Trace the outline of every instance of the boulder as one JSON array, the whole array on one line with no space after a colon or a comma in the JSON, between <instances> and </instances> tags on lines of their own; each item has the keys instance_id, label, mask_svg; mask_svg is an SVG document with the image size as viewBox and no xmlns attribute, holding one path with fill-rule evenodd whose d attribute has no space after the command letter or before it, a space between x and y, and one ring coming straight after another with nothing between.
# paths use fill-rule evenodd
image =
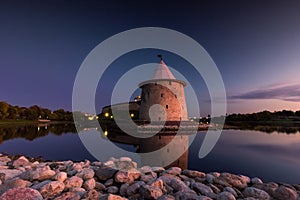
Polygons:
<instances>
[{"instance_id":1,"label":"boulder","mask_svg":"<svg viewBox=\"0 0 300 200\"><path fill-rule=\"evenodd\" d=\"M157 199L161 196L163 195L162 190L157 187L148 185L142 185L139 190L140 194L146 199Z\"/></svg>"},{"instance_id":2,"label":"boulder","mask_svg":"<svg viewBox=\"0 0 300 200\"><path fill-rule=\"evenodd\" d=\"M93 178L95 173L94 174L94 170L89 168L85 168L83 169L76 174L76 176L77 176L83 179L83 180L87 180Z\"/></svg>"},{"instance_id":3,"label":"boulder","mask_svg":"<svg viewBox=\"0 0 300 200\"><path fill-rule=\"evenodd\" d=\"M57 195L58 195L64 190L65 186L62 182L58 181L52 181L48 183L41 187L40 191L41 195L45 198L52 198L56 196Z\"/></svg>"},{"instance_id":4,"label":"boulder","mask_svg":"<svg viewBox=\"0 0 300 200\"><path fill-rule=\"evenodd\" d=\"M254 177L256 178L252 178L251 181L252 184L262 184L263 182L260 178Z\"/></svg>"},{"instance_id":5,"label":"boulder","mask_svg":"<svg viewBox=\"0 0 300 200\"><path fill-rule=\"evenodd\" d=\"M139 189L142 185L144 185L146 184L142 181L138 181L134 183L127 188L127 195L130 196L135 195L133 194L138 193Z\"/></svg>"},{"instance_id":6,"label":"boulder","mask_svg":"<svg viewBox=\"0 0 300 200\"><path fill-rule=\"evenodd\" d=\"M277 199L282 199L297 200L297 197L298 195L296 191L288 187L284 186L280 186L275 190L274 195L274 197Z\"/></svg>"},{"instance_id":7,"label":"boulder","mask_svg":"<svg viewBox=\"0 0 300 200\"><path fill-rule=\"evenodd\" d=\"M14 166L12 167L18 168L20 167L31 166L31 162L29 162L29 161L26 157L22 156L20 157L16 160L14 161L12 165Z\"/></svg>"},{"instance_id":8,"label":"boulder","mask_svg":"<svg viewBox=\"0 0 300 200\"><path fill-rule=\"evenodd\" d=\"M99 199L100 200L127 200L127 198L124 198L118 195L110 194L103 194L105 195L101 195Z\"/></svg>"},{"instance_id":9,"label":"boulder","mask_svg":"<svg viewBox=\"0 0 300 200\"><path fill-rule=\"evenodd\" d=\"M226 187L225 186L224 191L229 192L236 198L238 197L238 196L237 192L232 188L230 187Z\"/></svg>"},{"instance_id":10,"label":"boulder","mask_svg":"<svg viewBox=\"0 0 300 200\"><path fill-rule=\"evenodd\" d=\"M96 172L96 174L95 172L97 178L101 181L106 181L108 179L112 178L118 170L112 168L106 167L101 167L103 168L99 168Z\"/></svg>"},{"instance_id":11,"label":"boulder","mask_svg":"<svg viewBox=\"0 0 300 200\"><path fill-rule=\"evenodd\" d=\"M203 178L207 177L206 176L206 174L205 173L193 170L184 170L183 169L182 174L192 178L198 177Z\"/></svg>"},{"instance_id":12,"label":"boulder","mask_svg":"<svg viewBox=\"0 0 300 200\"><path fill-rule=\"evenodd\" d=\"M64 193L61 195L55 198L55 200L79 200L81 199L80 195L75 193L76 192L68 192Z\"/></svg>"},{"instance_id":13,"label":"boulder","mask_svg":"<svg viewBox=\"0 0 300 200\"><path fill-rule=\"evenodd\" d=\"M87 192L83 195L84 199L93 200L95 199L96 200L100 199L99 198L99 193L95 190L93 189Z\"/></svg>"},{"instance_id":14,"label":"boulder","mask_svg":"<svg viewBox=\"0 0 300 200\"><path fill-rule=\"evenodd\" d=\"M67 178L67 173L65 172L59 172L55 174L53 178L53 180L58 180L56 181L64 182Z\"/></svg>"},{"instance_id":15,"label":"boulder","mask_svg":"<svg viewBox=\"0 0 300 200\"><path fill-rule=\"evenodd\" d=\"M106 189L106 186L99 182L95 182L95 188L97 191L101 191Z\"/></svg>"},{"instance_id":16,"label":"boulder","mask_svg":"<svg viewBox=\"0 0 300 200\"><path fill-rule=\"evenodd\" d=\"M0 198L0 200L35 200L43 200L43 198L42 196L37 190L29 188L14 188L5 192Z\"/></svg>"},{"instance_id":17,"label":"boulder","mask_svg":"<svg viewBox=\"0 0 300 200\"><path fill-rule=\"evenodd\" d=\"M76 188L80 188L82 186L83 182L82 178L75 176L73 176L69 178L64 181L65 187L65 189Z\"/></svg>"},{"instance_id":18,"label":"boulder","mask_svg":"<svg viewBox=\"0 0 300 200\"><path fill-rule=\"evenodd\" d=\"M214 193L212 189L208 186L198 182L195 182L192 186L193 189L197 192L198 192L203 195L206 196L210 197L210 195Z\"/></svg>"},{"instance_id":19,"label":"boulder","mask_svg":"<svg viewBox=\"0 0 300 200\"><path fill-rule=\"evenodd\" d=\"M160 197L159 196L158 200L175 200L175 197L171 195L164 195Z\"/></svg>"},{"instance_id":20,"label":"boulder","mask_svg":"<svg viewBox=\"0 0 300 200\"><path fill-rule=\"evenodd\" d=\"M107 188L107 193L114 194L118 193L119 190L118 187L114 186L111 186Z\"/></svg>"},{"instance_id":21,"label":"boulder","mask_svg":"<svg viewBox=\"0 0 300 200\"><path fill-rule=\"evenodd\" d=\"M133 181L139 178L141 173L139 173L141 172L135 169L130 169L132 170L122 170L118 171L115 175L115 181L118 183L130 183L135 182Z\"/></svg>"},{"instance_id":22,"label":"boulder","mask_svg":"<svg viewBox=\"0 0 300 200\"><path fill-rule=\"evenodd\" d=\"M218 194L216 199L219 200L236 200L235 196L231 193L229 192L223 191L225 192L220 192L222 193Z\"/></svg>"},{"instance_id":23,"label":"boulder","mask_svg":"<svg viewBox=\"0 0 300 200\"><path fill-rule=\"evenodd\" d=\"M91 190L95 188L96 184L95 180L96 179L92 178L87 180L83 183L83 188L85 188L87 190Z\"/></svg>"},{"instance_id":24,"label":"boulder","mask_svg":"<svg viewBox=\"0 0 300 200\"><path fill-rule=\"evenodd\" d=\"M22 172L22 171L15 169L0 169L0 174L5 174L5 176L2 175L2 179L4 179L4 181L18 176L23 173Z\"/></svg>"},{"instance_id":25,"label":"boulder","mask_svg":"<svg viewBox=\"0 0 300 200\"><path fill-rule=\"evenodd\" d=\"M182 169L178 167L172 167L168 169L163 172L164 173L166 173L176 176L180 175L182 171Z\"/></svg>"},{"instance_id":26,"label":"boulder","mask_svg":"<svg viewBox=\"0 0 300 200\"><path fill-rule=\"evenodd\" d=\"M251 197L262 200L269 200L270 198L269 194L265 191L254 187L249 187L247 188L243 191L244 198L245 197Z\"/></svg>"},{"instance_id":27,"label":"boulder","mask_svg":"<svg viewBox=\"0 0 300 200\"><path fill-rule=\"evenodd\" d=\"M41 181L45 180L50 179L55 175L55 171L51 170L49 166L45 166L43 167L39 167L35 169L27 171L26 171L20 175L20 177L26 180L34 181L35 180Z\"/></svg>"},{"instance_id":28,"label":"boulder","mask_svg":"<svg viewBox=\"0 0 300 200\"><path fill-rule=\"evenodd\" d=\"M239 189L243 189L247 187L248 183L250 183L250 178L245 176L232 174L228 173L222 173L219 177L215 177L214 182L221 185L226 186L231 186Z\"/></svg>"},{"instance_id":29,"label":"boulder","mask_svg":"<svg viewBox=\"0 0 300 200\"><path fill-rule=\"evenodd\" d=\"M25 188L30 186L31 184L31 182L27 181L21 179L16 177L17 178L10 179L6 181L1 185L0 186L0 194L2 194L8 190L14 188Z\"/></svg>"}]
</instances>

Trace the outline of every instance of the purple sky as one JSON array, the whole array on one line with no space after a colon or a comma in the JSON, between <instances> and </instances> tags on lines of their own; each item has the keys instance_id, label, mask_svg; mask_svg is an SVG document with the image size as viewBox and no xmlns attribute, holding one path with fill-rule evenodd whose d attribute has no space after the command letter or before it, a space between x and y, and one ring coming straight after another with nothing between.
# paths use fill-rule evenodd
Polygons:
<instances>
[{"instance_id":1,"label":"purple sky","mask_svg":"<svg viewBox=\"0 0 300 200\"><path fill-rule=\"evenodd\" d=\"M8 1L0 1L0 101L6 101L12 105L29 106L35 104L52 109L64 108L71 111L72 101L72 89L76 74L83 60L94 47L107 38L122 31L134 28L152 26L170 28L181 32L193 38L203 46L214 60L220 71L224 81L228 98L228 113L239 112L254 112L264 110L280 110L285 109L300 110L300 84L299 80L300 68L300 1L229 1L219 3L212 1L211 3L185 2L180 3L155 1L108 1L104 3L96 1L33 1ZM184 60L173 54L156 50L143 50L124 55L114 62L105 73L105 77L101 78L96 97L96 104L99 112L102 106L109 104L110 96L113 86L122 75L134 66L151 62L158 62L156 55L162 52L166 63L181 73L194 85L199 85L197 91L203 115L209 113L208 95L206 86L200 76L195 74L191 66ZM193 111L193 105L188 105L190 109L190 116L198 116Z\"/></svg>"}]
</instances>

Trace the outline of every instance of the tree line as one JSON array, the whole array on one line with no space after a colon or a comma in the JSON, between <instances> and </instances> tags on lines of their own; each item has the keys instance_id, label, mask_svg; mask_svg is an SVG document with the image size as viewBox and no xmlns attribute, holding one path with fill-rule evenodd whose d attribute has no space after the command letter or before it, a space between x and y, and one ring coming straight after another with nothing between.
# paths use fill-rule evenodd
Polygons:
<instances>
[{"instance_id":1,"label":"tree line","mask_svg":"<svg viewBox=\"0 0 300 200\"><path fill-rule=\"evenodd\" d=\"M295 112L288 110L284 110L280 111L276 111L272 112L268 111L264 111L250 114L231 114L226 116L226 121L262 121L281 120L285 120L283 119L290 120L300 120L300 110Z\"/></svg>"},{"instance_id":2,"label":"tree line","mask_svg":"<svg viewBox=\"0 0 300 200\"><path fill-rule=\"evenodd\" d=\"M69 111L65 111L64 109L60 109L52 111L50 109L44 108L41 107L36 105L28 107L23 107L15 106L11 105L4 101L0 101L0 120L30 120L47 119L55 121L73 121L73 113Z\"/></svg>"}]
</instances>

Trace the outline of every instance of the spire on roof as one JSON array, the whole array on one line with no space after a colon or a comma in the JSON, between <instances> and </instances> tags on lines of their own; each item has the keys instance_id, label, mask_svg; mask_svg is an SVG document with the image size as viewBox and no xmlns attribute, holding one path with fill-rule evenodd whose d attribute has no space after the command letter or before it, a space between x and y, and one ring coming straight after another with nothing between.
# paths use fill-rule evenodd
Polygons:
<instances>
[{"instance_id":1,"label":"spire on roof","mask_svg":"<svg viewBox=\"0 0 300 200\"><path fill-rule=\"evenodd\" d=\"M153 77L152 75L152 79L175 79L174 75L172 73L168 67L164 62L162 58L162 55L158 55L159 59L160 57L160 62L158 66L154 72Z\"/></svg>"}]
</instances>

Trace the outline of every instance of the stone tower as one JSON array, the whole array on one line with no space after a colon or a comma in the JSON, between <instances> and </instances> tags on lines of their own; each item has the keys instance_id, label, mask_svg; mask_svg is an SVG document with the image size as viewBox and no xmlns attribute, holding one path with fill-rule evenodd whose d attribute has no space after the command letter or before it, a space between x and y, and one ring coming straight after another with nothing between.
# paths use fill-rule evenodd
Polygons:
<instances>
[{"instance_id":1,"label":"stone tower","mask_svg":"<svg viewBox=\"0 0 300 200\"><path fill-rule=\"evenodd\" d=\"M187 110L184 89L186 85L184 81L176 79L168 67L161 58L160 62L158 66L155 71L151 80L145 81L139 84L139 86L142 90L142 97L139 115L139 120L156 121L183 121L188 120Z\"/></svg>"}]
</instances>

